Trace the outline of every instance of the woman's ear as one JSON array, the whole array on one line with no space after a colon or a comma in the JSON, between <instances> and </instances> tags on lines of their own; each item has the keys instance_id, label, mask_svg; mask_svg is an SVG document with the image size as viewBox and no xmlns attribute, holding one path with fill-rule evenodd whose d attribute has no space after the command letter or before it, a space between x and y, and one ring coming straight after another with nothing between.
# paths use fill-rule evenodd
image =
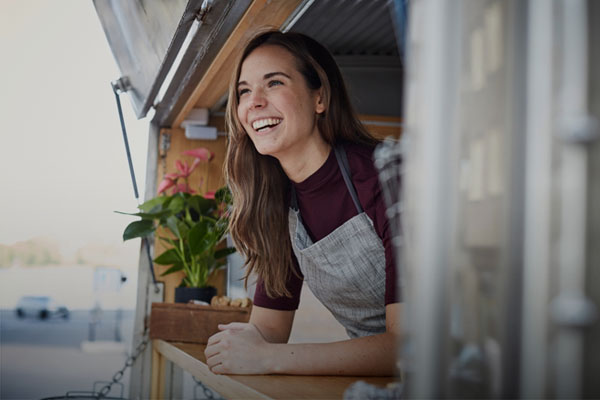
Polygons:
<instances>
[{"instance_id":1,"label":"woman's ear","mask_svg":"<svg viewBox=\"0 0 600 400\"><path fill-rule=\"evenodd\" d=\"M323 113L326 109L324 102L323 90L323 86L316 91L316 95L315 100L316 101L315 108L316 113L319 114Z\"/></svg>"}]
</instances>

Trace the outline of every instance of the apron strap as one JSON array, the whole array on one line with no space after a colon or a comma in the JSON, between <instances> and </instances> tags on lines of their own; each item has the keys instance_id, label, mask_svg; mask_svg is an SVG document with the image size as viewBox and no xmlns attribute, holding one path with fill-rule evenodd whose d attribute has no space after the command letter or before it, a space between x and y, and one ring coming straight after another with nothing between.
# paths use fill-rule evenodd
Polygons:
<instances>
[{"instance_id":1,"label":"apron strap","mask_svg":"<svg viewBox=\"0 0 600 400\"><path fill-rule=\"evenodd\" d=\"M363 212L363 209L361 205L355 188L351 179L351 172L348 161L346 153L342 146L338 144L334 149L335 155L346 186L351 196L357 210L359 214ZM291 206L295 211L299 210L296 193L293 183L291 185Z\"/></svg>"},{"instance_id":2,"label":"apron strap","mask_svg":"<svg viewBox=\"0 0 600 400\"><path fill-rule=\"evenodd\" d=\"M290 184L291 188L291 202L290 204L292 208L294 211L298 211L299 210L296 193L295 188L293 183Z\"/></svg>"},{"instance_id":3,"label":"apron strap","mask_svg":"<svg viewBox=\"0 0 600 400\"><path fill-rule=\"evenodd\" d=\"M334 149L336 158L338 163L344 180L347 188L352 198L357 210L359 214L363 212L363 209L361 205L355 188L351 179L351 172L348 161L346 152L343 148L341 144L337 144Z\"/></svg>"}]
</instances>

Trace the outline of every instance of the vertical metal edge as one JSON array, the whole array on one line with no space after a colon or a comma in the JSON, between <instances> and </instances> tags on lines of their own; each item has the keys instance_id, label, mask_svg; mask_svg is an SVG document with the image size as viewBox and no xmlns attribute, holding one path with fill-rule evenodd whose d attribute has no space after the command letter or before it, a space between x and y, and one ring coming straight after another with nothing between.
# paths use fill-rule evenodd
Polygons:
<instances>
[{"instance_id":1,"label":"vertical metal edge","mask_svg":"<svg viewBox=\"0 0 600 400\"><path fill-rule=\"evenodd\" d=\"M558 268L558 294L552 301L552 316L557 328L554 351L556 355L554 369L556 396L560 398L580 398L583 372L583 329L589 322L584 321L588 303L585 292L586 266L586 244L588 173L588 151L586 142L576 139L581 136L582 130L575 121L582 118L588 118L588 85L587 0L564 0L559 3L561 7L563 47L560 53L561 74L560 78L559 136L560 177L560 224Z\"/></svg>"},{"instance_id":2,"label":"vertical metal edge","mask_svg":"<svg viewBox=\"0 0 600 400\"><path fill-rule=\"evenodd\" d=\"M168 399L183 399L183 369L174 363L168 360L165 360L166 364L165 369L166 374L165 381L165 392L169 394Z\"/></svg>"},{"instance_id":3,"label":"vertical metal edge","mask_svg":"<svg viewBox=\"0 0 600 400\"><path fill-rule=\"evenodd\" d=\"M587 247L586 261L587 265L586 282L586 294L597 309L600 308L600 251L600 202L600 139L590 144L589 152L588 199L589 208L588 212ZM589 62L589 112L596 120L600 120L600 49L598 45L600 41L600 25L596 22L600 20L600 3L595 0L588 0L588 23L589 35L588 40ZM596 320L594 324L586 330L584 342L585 349L584 360L584 375L582 379L582 397L589 398L600 398L600 381L597 374L600 369L600 321Z\"/></svg>"},{"instance_id":4,"label":"vertical metal edge","mask_svg":"<svg viewBox=\"0 0 600 400\"><path fill-rule=\"evenodd\" d=\"M521 359L520 398L546 398L546 370L548 362L548 312L550 265L551 197L551 164L553 121L553 19L553 3L546 0L530 0L528 4L527 21L528 28L527 41L527 106L526 128L524 244L523 265L523 289Z\"/></svg>"},{"instance_id":5,"label":"vertical metal edge","mask_svg":"<svg viewBox=\"0 0 600 400\"><path fill-rule=\"evenodd\" d=\"M508 29L505 48L509 57L507 74L510 84L510 92L506 99L507 118L506 122L509 145L506 161L510 167L508 178L505 180L510 194L502 213L508 217L508 226L504 239L507 250L502 259L502 267L506 272L502 295L503 302L501 336L501 346L503 350L501 371L500 392L492 394L501 398L515 398L519 396L520 387L521 321L522 314L523 272L524 208L525 178L523 172L525 168L525 128L526 120L527 46L524 38L527 38L527 4L520 0L512 0L506 3Z\"/></svg>"},{"instance_id":6,"label":"vertical metal edge","mask_svg":"<svg viewBox=\"0 0 600 400\"><path fill-rule=\"evenodd\" d=\"M392 19L396 42L398 48L399 56L402 61L403 65L405 64L406 32L406 26L407 0L392 0L388 5Z\"/></svg>"},{"instance_id":7,"label":"vertical metal edge","mask_svg":"<svg viewBox=\"0 0 600 400\"><path fill-rule=\"evenodd\" d=\"M408 300L411 349L411 376L409 380L409 397L414 398L438 398L444 395L446 377L443 372L445 341L447 275L450 264L449 247L452 243L450 232L452 222L445 211L448 207L449 179L452 175L449 150L455 125L452 103L455 99L457 79L455 49L458 44L455 22L460 15L460 8L454 3L425 0L411 3L411 23L418 23L414 17L415 7L422 8L422 21L427 21L426 27L421 30L423 37L418 45L420 59L416 64L414 59L409 61L409 78L418 73L421 78L418 89L409 89L412 98L407 101L408 108L416 110L414 114L407 112L407 126L411 149L407 154L408 190L411 231L414 237L409 240L413 253L410 258L411 295ZM407 82L408 87L415 82Z\"/></svg>"},{"instance_id":8,"label":"vertical metal edge","mask_svg":"<svg viewBox=\"0 0 600 400\"><path fill-rule=\"evenodd\" d=\"M146 324L146 318L150 313L151 303L155 301L163 301L163 284L158 285L160 290L156 294L149 268L149 263L143 243L140 249L140 255L138 267L138 274L136 304L132 345L132 351L143 341ZM130 374L129 398L134 399L150 399L152 356L152 347L150 343L132 367ZM156 184L158 164L159 126L151 123L149 129L145 189L144 199L147 200L153 197L156 192Z\"/></svg>"}]
</instances>

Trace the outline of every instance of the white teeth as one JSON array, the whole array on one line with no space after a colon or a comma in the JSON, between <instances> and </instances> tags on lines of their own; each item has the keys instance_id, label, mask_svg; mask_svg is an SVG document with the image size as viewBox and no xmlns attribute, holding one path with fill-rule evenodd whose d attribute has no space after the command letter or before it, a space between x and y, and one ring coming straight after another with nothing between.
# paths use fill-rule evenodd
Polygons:
<instances>
[{"instance_id":1,"label":"white teeth","mask_svg":"<svg viewBox=\"0 0 600 400\"><path fill-rule=\"evenodd\" d=\"M266 119L262 119L252 122L252 126L254 130L258 130L267 126L271 126L279 124L282 120L283 119L277 118L264 118Z\"/></svg>"}]
</instances>

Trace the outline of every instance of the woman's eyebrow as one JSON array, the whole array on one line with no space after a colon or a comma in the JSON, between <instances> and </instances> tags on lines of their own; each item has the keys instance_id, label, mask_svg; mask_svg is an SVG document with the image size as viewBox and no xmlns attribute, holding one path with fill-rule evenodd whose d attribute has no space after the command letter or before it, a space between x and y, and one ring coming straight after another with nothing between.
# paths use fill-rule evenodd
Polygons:
<instances>
[{"instance_id":1,"label":"woman's eyebrow","mask_svg":"<svg viewBox=\"0 0 600 400\"><path fill-rule=\"evenodd\" d=\"M269 79L270 78L274 76L280 75L285 77L289 79L291 79L291 77L287 74L283 72L272 72L268 73L263 76L263 80ZM243 85L247 85L249 84L245 81L239 81L236 86L239 88L239 87Z\"/></svg>"},{"instance_id":2,"label":"woman's eyebrow","mask_svg":"<svg viewBox=\"0 0 600 400\"><path fill-rule=\"evenodd\" d=\"M288 75L282 72L270 72L272 73L268 73L263 76L263 79L268 79L274 76L281 75L289 79L291 79L292 78Z\"/></svg>"}]
</instances>

